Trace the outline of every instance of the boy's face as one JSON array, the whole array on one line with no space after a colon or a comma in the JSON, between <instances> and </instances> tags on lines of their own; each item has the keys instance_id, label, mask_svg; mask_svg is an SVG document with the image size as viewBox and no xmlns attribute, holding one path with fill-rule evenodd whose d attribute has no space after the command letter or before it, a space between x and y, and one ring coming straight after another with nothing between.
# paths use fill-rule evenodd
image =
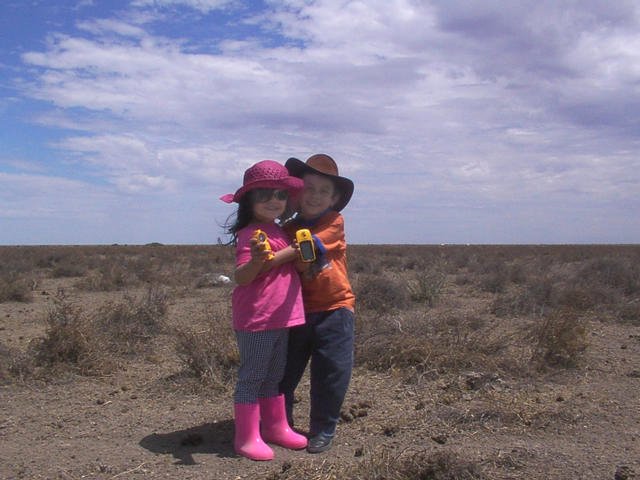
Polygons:
<instances>
[{"instance_id":1,"label":"boy's face","mask_svg":"<svg viewBox=\"0 0 640 480\"><path fill-rule=\"evenodd\" d=\"M304 187L300 196L299 212L304 219L312 219L317 217L336 204L339 199L339 195L335 188L333 181L329 178L321 175L312 174L307 174L303 175Z\"/></svg>"}]
</instances>

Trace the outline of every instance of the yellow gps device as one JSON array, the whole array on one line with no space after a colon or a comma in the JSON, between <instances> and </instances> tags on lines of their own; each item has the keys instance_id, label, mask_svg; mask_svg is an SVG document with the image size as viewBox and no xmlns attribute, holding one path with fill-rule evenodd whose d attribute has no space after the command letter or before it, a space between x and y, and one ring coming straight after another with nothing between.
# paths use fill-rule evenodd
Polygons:
<instances>
[{"instance_id":1,"label":"yellow gps device","mask_svg":"<svg viewBox=\"0 0 640 480\"><path fill-rule=\"evenodd\" d=\"M308 229L300 229L296 231L296 240L299 246L299 251L302 262L313 262L316 258L314 244L312 236Z\"/></svg>"},{"instance_id":2,"label":"yellow gps device","mask_svg":"<svg viewBox=\"0 0 640 480\"><path fill-rule=\"evenodd\" d=\"M266 260L270 260L274 258L274 255L271 250L271 246L267 234L263 231L259 229L254 231L253 238L257 240L258 244L261 251L268 251L269 253Z\"/></svg>"}]
</instances>

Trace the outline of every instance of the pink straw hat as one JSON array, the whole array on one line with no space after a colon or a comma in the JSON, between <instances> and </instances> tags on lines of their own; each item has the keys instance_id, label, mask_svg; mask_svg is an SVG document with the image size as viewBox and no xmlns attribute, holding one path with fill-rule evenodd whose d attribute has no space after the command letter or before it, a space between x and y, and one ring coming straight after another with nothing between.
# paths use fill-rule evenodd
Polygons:
<instances>
[{"instance_id":1,"label":"pink straw hat","mask_svg":"<svg viewBox=\"0 0 640 480\"><path fill-rule=\"evenodd\" d=\"M271 160L264 160L255 164L245 171L243 181L243 186L238 189L234 194L225 194L219 198L226 203L239 202L245 193L258 188L277 189L287 190L293 196L301 190L304 184L301 179L291 176L286 168L278 162Z\"/></svg>"}]
</instances>

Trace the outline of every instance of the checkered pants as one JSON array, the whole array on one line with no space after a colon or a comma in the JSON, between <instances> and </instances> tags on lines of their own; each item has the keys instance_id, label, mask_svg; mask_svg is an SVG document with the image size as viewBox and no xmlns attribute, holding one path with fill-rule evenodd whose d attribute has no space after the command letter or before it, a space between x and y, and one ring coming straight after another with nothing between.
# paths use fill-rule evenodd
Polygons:
<instances>
[{"instance_id":1,"label":"checkered pants","mask_svg":"<svg viewBox=\"0 0 640 480\"><path fill-rule=\"evenodd\" d=\"M235 331L236 335L240 358L240 364L234 398L234 403L256 403L259 398L267 398L279 395L278 385L284 374L286 360L289 328L253 332Z\"/></svg>"}]
</instances>

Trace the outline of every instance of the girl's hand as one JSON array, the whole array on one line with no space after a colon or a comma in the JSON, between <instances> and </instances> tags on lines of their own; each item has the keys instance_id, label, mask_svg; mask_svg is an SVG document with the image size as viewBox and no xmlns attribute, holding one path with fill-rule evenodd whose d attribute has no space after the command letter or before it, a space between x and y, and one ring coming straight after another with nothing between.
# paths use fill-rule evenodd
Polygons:
<instances>
[{"instance_id":1,"label":"girl's hand","mask_svg":"<svg viewBox=\"0 0 640 480\"><path fill-rule=\"evenodd\" d=\"M250 249L252 261L256 263L263 263L267 261L273 253L269 250L265 250L262 243L257 240L252 238L250 241Z\"/></svg>"}]
</instances>

